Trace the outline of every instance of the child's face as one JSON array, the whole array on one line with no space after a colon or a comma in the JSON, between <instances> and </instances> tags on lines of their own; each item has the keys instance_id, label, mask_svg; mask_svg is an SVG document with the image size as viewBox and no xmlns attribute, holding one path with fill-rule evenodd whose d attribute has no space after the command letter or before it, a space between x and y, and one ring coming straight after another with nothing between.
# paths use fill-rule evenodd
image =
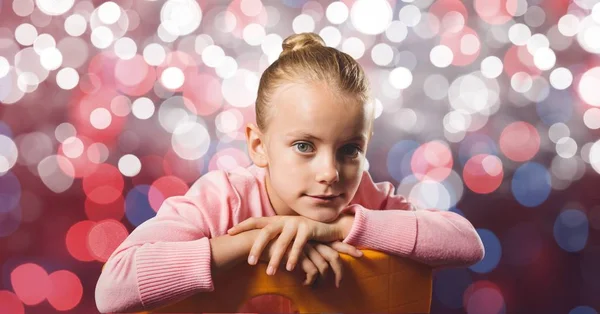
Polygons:
<instances>
[{"instance_id":1,"label":"child's face","mask_svg":"<svg viewBox=\"0 0 600 314\"><path fill-rule=\"evenodd\" d=\"M327 85L314 83L310 85L298 84L289 84L280 87L271 100L274 107L267 131L263 137L268 163L267 189L272 203L279 215L291 215L298 214L318 221L329 222L337 218L341 210L347 206L354 196L360 183L365 164L365 156L372 126L372 108L370 104L361 104L355 99L340 96L332 92ZM322 195L336 195L337 197L325 200L313 197Z\"/></svg>"}]
</instances>

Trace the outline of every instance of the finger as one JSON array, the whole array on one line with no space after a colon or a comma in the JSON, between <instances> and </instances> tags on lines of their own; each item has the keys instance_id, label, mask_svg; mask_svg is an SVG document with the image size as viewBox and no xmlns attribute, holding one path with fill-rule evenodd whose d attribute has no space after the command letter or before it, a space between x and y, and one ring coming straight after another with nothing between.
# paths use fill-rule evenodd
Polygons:
<instances>
[{"instance_id":1,"label":"finger","mask_svg":"<svg viewBox=\"0 0 600 314\"><path fill-rule=\"evenodd\" d=\"M290 243L294 237L296 233L296 228L291 225L286 225L283 229L280 235L276 241L273 247L273 253L271 254L269 264L267 270L267 275L274 275L276 271L279 267L281 260L283 256L287 251Z\"/></svg>"},{"instance_id":2,"label":"finger","mask_svg":"<svg viewBox=\"0 0 600 314\"><path fill-rule=\"evenodd\" d=\"M274 221L269 217L251 217L230 228L227 232L230 235L234 235L246 231L254 229L261 229Z\"/></svg>"},{"instance_id":3,"label":"finger","mask_svg":"<svg viewBox=\"0 0 600 314\"><path fill-rule=\"evenodd\" d=\"M261 257L262 253L267 245L272 240L279 234L281 230L279 226L274 224L270 224L262 229L259 233L254 242L249 254L248 261L249 265L255 265L259 258Z\"/></svg>"},{"instance_id":4,"label":"finger","mask_svg":"<svg viewBox=\"0 0 600 314\"><path fill-rule=\"evenodd\" d=\"M328 244L331 248L335 249L337 252L344 253L350 255L354 257L359 257L363 256L363 252L355 247L349 244L339 241L335 241Z\"/></svg>"},{"instance_id":5,"label":"finger","mask_svg":"<svg viewBox=\"0 0 600 314\"><path fill-rule=\"evenodd\" d=\"M335 279L336 287L340 288L339 287L343 274L343 267L341 258L338 252L333 249L327 245L321 244L317 244L314 248L330 265L335 275Z\"/></svg>"},{"instance_id":6,"label":"finger","mask_svg":"<svg viewBox=\"0 0 600 314\"><path fill-rule=\"evenodd\" d=\"M306 253L302 253L300 260L300 265L302 269L306 274L306 279L303 284L305 285L309 285L313 283L316 279L319 273L318 269L314 264L308 257Z\"/></svg>"},{"instance_id":7,"label":"finger","mask_svg":"<svg viewBox=\"0 0 600 314\"><path fill-rule=\"evenodd\" d=\"M306 245L305 248L305 252L308 257L318 269L321 276L325 277L326 274L329 267L329 264L319 252L311 245Z\"/></svg>"},{"instance_id":8,"label":"finger","mask_svg":"<svg viewBox=\"0 0 600 314\"><path fill-rule=\"evenodd\" d=\"M296 265L308 240L308 229L302 225L298 229L294 242L290 251L286 268L288 271L292 271Z\"/></svg>"}]
</instances>

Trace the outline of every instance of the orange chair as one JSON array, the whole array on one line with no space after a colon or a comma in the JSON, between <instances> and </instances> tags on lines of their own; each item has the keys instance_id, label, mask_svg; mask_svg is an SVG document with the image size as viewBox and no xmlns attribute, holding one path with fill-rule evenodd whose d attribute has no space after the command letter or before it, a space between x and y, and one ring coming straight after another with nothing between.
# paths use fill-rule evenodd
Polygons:
<instances>
[{"instance_id":1,"label":"orange chair","mask_svg":"<svg viewBox=\"0 0 600 314\"><path fill-rule=\"evenodd\" d=\"M240 265L228 272L222 273L214 278L215 291L197 294L177 303L158 309L155 313L175 313L238 312L248 300L261 295L280 295L291 300L300 313L311 312L392 312L429 313L432 293L432 270L429 266L407 259L389 255L377 251L363 250L364 255L358 259L341 253L344 268L344 275L339 289L335 287L333 275L313 286L302 286L305 275L299 266L289 273L282 266L273 277L266 275L266 264L262 263L252 266L245 264ZM268 310L272 312L278 312L277 308Z\"/></svg>"}]
</instances>

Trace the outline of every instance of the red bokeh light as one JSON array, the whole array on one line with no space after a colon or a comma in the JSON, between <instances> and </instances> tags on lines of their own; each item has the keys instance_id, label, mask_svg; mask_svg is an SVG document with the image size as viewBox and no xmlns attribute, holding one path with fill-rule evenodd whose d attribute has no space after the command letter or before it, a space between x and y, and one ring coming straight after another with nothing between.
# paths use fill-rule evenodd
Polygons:
<instances>
[{"instance_id":1,"label":"red bokeh light","mask_svg":"<svg viewBox=\"0 0 600 314\"><path fill-rule=\"evenodd\" d=\"M463 170L463 179L467 187L475 193L486 194L493 192L499 187L503 179L503 169L501 161L497 156L485 154L479 154L470 158L466 163Z\"/></svg>"},{"instance_id":2,"label":"red bokeh light","mask_svg":"<svg viewBox=\"0 0 600 314\"><path fill-rule=\"evenodd\" d=\"M129 233L123 224L118 221L109 219L98 222L98 223L91 229L87 238L90 253L99 261L106 262L115 249L125 240Z\"/></svg>"},{"instance_id":3,"label":"red bokeh light","mask_svg":"<svg viewBox=\"0 0 600 314\"><path fill-rule=\"evenodd\" d=\"M7 314L25 314L25 309L23 304L16 295L9 291L1 290L0 293L0 313Z\"/></svg>"},{"instance_id":4,"label":"red bokeh light","mask_svg":"<svg viewBox=\"0 0 600 314\"><path fill-rule=\"evenodd\" d=\"M452 170L453 160L451 151L447 145L438 141L432 141L422 145L414 151L411 161L411 168L415 176L420 180L430 180L440 182L447 178Z\"/></svg>"},{"instance_id":5,"label":"red bokeh light","mask_svg":"<svg viewBox=\"0 0 600 314\"><path fill-rule=\"evenodd\" d=\"M11 282L14 292L23 303L30 306L38 304L45 300L49 292L50 287L50 283L47 272L39 265L31 263L26 263L15 268L11 273Z\"/></svg>"},{"instance_id":6,"label":"red bokeh light","mask_svg":"<svg viewBox=\"0 0 600 314\"><path fill-rule=\"evenodd\" d=\"M87 238L90 231L96 224L94 221L85 220L76 223L69 228L66 235L66 247L71 256L77 260L86 262L95 260L91 254L87 246Z\"/></svg>"},{"instance_id":7,"label":"red bokeh light","mask_svg":"<svg viewBox=\"0 0 600 314\"><path fill-rule=\"evenodd\" d=\"M106 204L114 202L120 197L124 187L124 181L121 174L117 168L109 164L99 164L95 172L83 178L83 188L88 198L92 201L99 204Z\"/></svg>"},{"instance_id":8,"label":"red bokeh light","mask_svg":"<svg viewBox=\"0 0 600 314\"><path fill-rule=\"evenodd\" d=\"M514 161L521 162L529 160L535 156L539 150L540 146L540 137L535 127L528 123L520 121L522 122L515 122L507 126L500 135L499 144L501 150L505 156Z\"/></svg>"},{"instance_id":9,"label":"red bokeh light","mask_svg":"<svg viewBox=\"0 0 600 314\"><path fill-rule=\"evenodd\" d=\"M184 195L189 188L185 182L179 178L174 176L165 176L160 178L153 182L150 189L148 195L149 202L154 211L158 211L164 200L169 197L179 195Z\"/></svg>"},{"instance_id":10,"label":"red bokeh light","mask_svg":"<svg viewBox=\"0 0 600 314\"><path fill-rule=\"evenodd\" d=\"M80 279L72 272L65 270L59 270L49 275L50 283L51 281L52 288L47 298L49 303L58 311L67 311L76 307L81 301L83 294L83 288Z\"/></svg>"}]
</instances>

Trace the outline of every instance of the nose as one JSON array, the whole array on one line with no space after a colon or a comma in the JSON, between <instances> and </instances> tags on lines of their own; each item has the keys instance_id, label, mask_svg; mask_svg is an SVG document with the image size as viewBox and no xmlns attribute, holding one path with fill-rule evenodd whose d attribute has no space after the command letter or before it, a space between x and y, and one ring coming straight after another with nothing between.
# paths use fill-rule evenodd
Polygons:
<instances>
[{"instance_id":1,"label":"nose","mask_svg":"<svg viewBox=\"0 0 600 314\"><path fill-rule=\"evenodd\" d=\"M324 160L321 164L318 171L316 176L316 180L320 183L330 185L338 181L339 181L339 173L336 162L335 157L331 158L324 158Z\"/></svg>"}]
</instances>

